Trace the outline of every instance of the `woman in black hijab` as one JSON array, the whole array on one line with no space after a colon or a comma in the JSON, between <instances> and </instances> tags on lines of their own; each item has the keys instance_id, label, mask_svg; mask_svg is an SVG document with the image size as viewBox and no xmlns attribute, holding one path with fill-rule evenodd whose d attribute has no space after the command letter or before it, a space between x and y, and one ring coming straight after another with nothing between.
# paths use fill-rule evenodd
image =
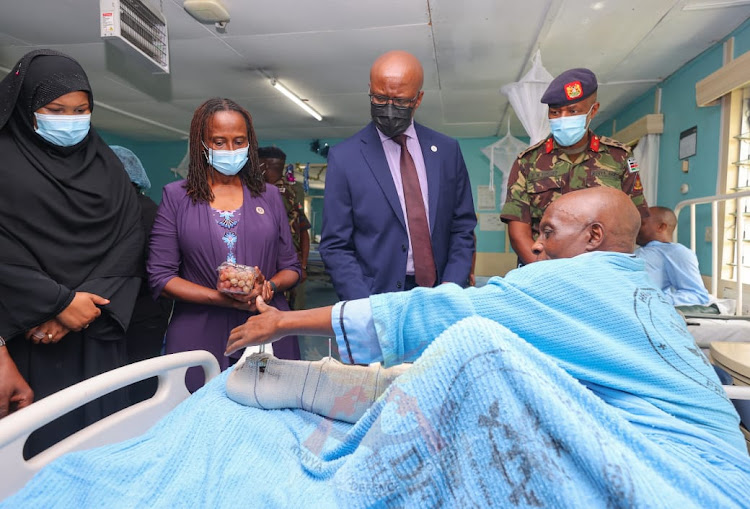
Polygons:
<instances>
[{"instance_id":1,"label":"woman in black hijab","mask_svg":"<svg viewBox=\"0 0 750 509\"><path fill-rule=\"evenodd\" d=\"M138 261L144 248L137 201L121 162L90 126L93 98L86 74L75 60L53 50L36 50L24 56L0 83L0 262L0 416L89 377L125 364L124 336L139 287L140 273ZM99 399L55 421L30 437L24 455L31 456L75 431L123 407L122 393Z\"/></svg>"}]
</instances>

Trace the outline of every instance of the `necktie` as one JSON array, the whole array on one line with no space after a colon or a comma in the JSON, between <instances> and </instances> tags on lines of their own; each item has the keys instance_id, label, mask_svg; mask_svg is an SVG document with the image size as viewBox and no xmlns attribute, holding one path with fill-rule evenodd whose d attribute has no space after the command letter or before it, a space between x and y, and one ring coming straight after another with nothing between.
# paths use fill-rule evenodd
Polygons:
<instances>
[{"instance_id":1,"label":"necktie","mask_svg":"<svg viewBox=\"0 0 750 509\"><path fill-rule=\"evenodd\" d=\"M415 164L406 146L407 136L403 134L392 137L401 147L400 162L400 168L406 212L412 251L416 282L418 286L430 287L434 286L436 279L436 269L432 249L430 233L420 186Z\"/></svg>"}]
</instances>

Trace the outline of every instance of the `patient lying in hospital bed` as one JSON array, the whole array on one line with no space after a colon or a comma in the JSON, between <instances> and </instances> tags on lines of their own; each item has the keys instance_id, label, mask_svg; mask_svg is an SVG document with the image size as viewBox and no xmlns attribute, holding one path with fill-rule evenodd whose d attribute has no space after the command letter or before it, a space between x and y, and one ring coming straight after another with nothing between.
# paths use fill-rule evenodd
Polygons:
<instances>
[{"instance_id":1,"label":"patient lying in hospital bed","mask_svg":"<svg viewBox=\"0 0 750 509\"><path fill-rule=\"evenodd\" d=\"M266 410L239 404L226 397L226 373L216 378L141 437L99 449L67 455L41 471L21 492L5 501L7 507L135 506L166 507L180 506L439 507L537 506L542 507L742 507L750 490L750 463L735 412L713 371L697 351L680 318L660 292L649 285L640 261L625 253L632 248L639 214L621 192L599 188L566 194L548 208L536 248L544 258L570 258L533 263L479 289L462 290L454 285L377 296L327 309L282 313L259 303L264 312L231 333L228 350L271 341L293 330L336 336L345 361L365 363L382 359L386 367L413 360L413 366L394 380L361 419L350 425L299 409Z\"/></svg>"}]
</instances>

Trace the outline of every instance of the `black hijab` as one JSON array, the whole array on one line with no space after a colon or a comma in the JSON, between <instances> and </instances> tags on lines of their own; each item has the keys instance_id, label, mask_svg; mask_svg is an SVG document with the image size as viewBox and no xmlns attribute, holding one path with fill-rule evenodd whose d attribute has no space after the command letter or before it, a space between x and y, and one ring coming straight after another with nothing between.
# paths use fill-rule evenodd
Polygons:
<instances>
[{"instance_id":1,"label":"black hijab","mask_svg":"<svg viewBox=\"0 0 750 509\"><path fill-rule=\"evenodd\" d=\"M62 147L49 143L34 131L34 111L63 95L76 91L86 91L93 109L93 98L86 74L77 62L70 57L51 50L36 50L24 56L0 83L0 335L7 339L54 317L70 303L76 291L87 291L112 300L102 318L95 321L90 332L104 339L113 339L127 327L138 286L139 261L143 251L143 232L139 222L139 208L128 178L119 160L92 128L83 141L71 147Z\"/></svg>"}]
</instances>

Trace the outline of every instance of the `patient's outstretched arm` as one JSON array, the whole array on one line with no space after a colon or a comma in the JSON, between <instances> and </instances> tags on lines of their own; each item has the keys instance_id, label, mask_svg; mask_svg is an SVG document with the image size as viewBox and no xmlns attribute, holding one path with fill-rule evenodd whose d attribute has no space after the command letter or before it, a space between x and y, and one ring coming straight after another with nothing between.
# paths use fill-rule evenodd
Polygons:
<instances>
[{"instance_id":1,"label":"patient's outstretched arm","mask_svg":"<svg viewBox=\"0 0 750 509\"><path fill-rule=\"evenodd\" d=\"M331 316L332 306L300 311L281 311L265 303L262 298L258 297L256 303L260 314L250 317L245 323L233 329L230 334L225 354L228 355L244 347L270 343L286 336L293 335L330 336L335 335L331 323Z\"/></svg>"}]
</instances>

